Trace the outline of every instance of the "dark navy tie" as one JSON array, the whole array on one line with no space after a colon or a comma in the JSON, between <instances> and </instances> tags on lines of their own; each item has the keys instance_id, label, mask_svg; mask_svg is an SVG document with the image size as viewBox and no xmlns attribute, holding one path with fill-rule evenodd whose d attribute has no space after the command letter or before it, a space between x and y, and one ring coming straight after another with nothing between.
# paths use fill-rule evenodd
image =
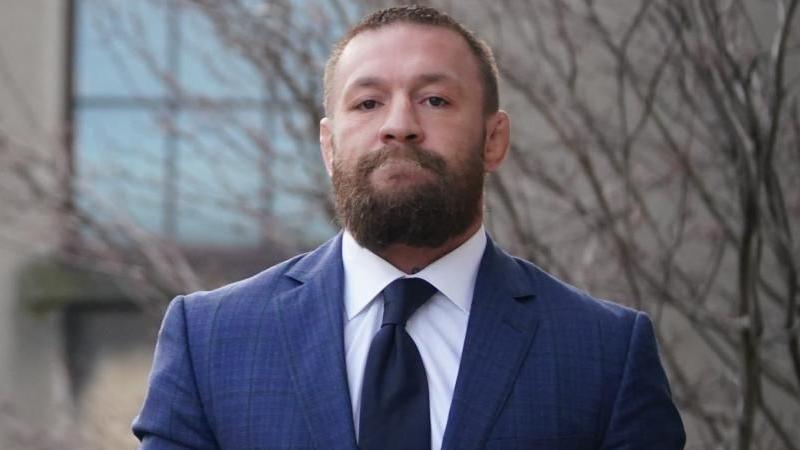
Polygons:
<instances>
[{"instance_id":1,"label":"dark navy tie","mask_svg":"<svg viewBox=\"0 0 800 450\"><path fill-rule=\"evenodd\" d=\"M418 278L401 278L390 283L384 290L384 314L381 328L373 339L368 354L362 388L359 433L359 449L364 450L430 450L431 446L429 398L427 379L425 369L417 347L405 329L405 323L414 312L437 291L430 283Z\"/></svg>"}]
</instances>

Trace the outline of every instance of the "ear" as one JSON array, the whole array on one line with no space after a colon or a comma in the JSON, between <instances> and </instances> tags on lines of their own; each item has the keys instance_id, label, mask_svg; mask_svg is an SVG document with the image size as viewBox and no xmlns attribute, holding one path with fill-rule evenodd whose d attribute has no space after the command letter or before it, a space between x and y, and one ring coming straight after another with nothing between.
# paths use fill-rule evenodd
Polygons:
<instances>
[{"instance_id":1,"label":"ear","mask_svg":"<svg viewBox=\"0 0 800 450\"><path fill-rule=\"evenodd\" d=\"M510 139L510 120L508 115L504 110L499 110L486 121L487 132L484 153L484 171L491 172L497 170L505 158L508 150Z\"/></svg>"},{"instance_id":2,"label":"ear","mask_svg":"<svg viewBox=\"0 0 800 450\"><path fill-rule=\"evenodd\" d=\"M333 157L333 133L331 129L332 125L331 120L327 116L320 120L320 127L319 136L321 153L328 175L332 177Z\"/></svg>"}]
</instances>

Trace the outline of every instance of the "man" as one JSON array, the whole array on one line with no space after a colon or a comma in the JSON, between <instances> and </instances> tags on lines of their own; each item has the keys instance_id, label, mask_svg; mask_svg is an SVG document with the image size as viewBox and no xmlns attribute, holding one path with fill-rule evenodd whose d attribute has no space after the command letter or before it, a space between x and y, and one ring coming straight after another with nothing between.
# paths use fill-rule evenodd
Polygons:
<instances>
[{"instance_id":1,"label":"man","mask_svg":"<svg viewBox=\"0 0 800 450\"><path fill-rule=\"evenodd\" d=\"M319 126L322 157L333 182L337 212L345 230L328 243L243 281L216 290L177 297L167 311L159 337L147 397L133 428L145 449L678 449L684 446L684 430L659 359L651 323L645 314L595 299L555 279L529 263L507 255L488 238L482 226L483 176L499 167L508 149L510 129L508 114L498 109L497 71L490 49L448 16L428 7L398 7L377 11L352 29L334 49L325 73L325 117Z\"/></svg>"}]
</instances>

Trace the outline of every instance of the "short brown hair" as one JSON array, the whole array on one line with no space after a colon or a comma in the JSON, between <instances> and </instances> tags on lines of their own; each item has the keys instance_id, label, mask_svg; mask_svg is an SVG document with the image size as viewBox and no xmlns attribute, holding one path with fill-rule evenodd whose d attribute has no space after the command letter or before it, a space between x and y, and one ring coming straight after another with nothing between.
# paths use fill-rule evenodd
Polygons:
<instances>
[{"instance_id":1,"label":"short brown hair","mask_svg":"<svg viewBox=\"0 0 800 450\"><path fill-rule=\"evenodd\" d=\"M482 80L483 88L484 113L489 114L498 110L499 104L498 81L499 77L497 65L491 48L461 24L445 13L434 8L423 6L412 5L385 8L374 12L363 19L349 30L334 46L325 67L323 82L324 86L324 104L326 113L330 112L330 104L329 97L331 93L334 73L339 60L344 49L352 38L364 31L378 29L385 26L397 23L404 23L442 27L455 31L464 38L473 54L477 59Z\"/></svg>"}]
</instances>

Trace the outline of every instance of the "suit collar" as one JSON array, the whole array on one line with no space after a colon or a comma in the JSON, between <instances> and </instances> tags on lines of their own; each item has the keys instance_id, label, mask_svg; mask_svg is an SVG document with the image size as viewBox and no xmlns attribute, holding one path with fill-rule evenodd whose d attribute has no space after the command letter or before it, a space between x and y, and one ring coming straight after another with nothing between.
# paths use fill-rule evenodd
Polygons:
<instances>
[{"instance_id":1,"label":"suit collar","mask_svg":"<svg viewBox=\"0 0 800 450\"><path fill-rule=\"evenodd\" d=\"M443 450L465 450L482 448L510 392L536 332L539 319L535 309L536 280L532 272L522 268L519 262L499 249L490 238L480 265L458 376L443 441Z\"/></svg>"},{"instance_id":2,"label":"suit collar","mask_svg":"<svg viewBox=\"0 0 800 450\"><path fill-rule=\"evenodd\" d=\"M522 268L521 264L531 264L522 261L508 254L493 242L489 236L486 247L479 269L479 281L499 283L493 287L513 298L525 298L535 296L537 289L537 280L533 273Z\"/></svg>"},{"instance_id":3,"label":"suit collar","mask_svg":"<svg viewBox=\"0 0 800 450\"><path fill-rule=\"evenodd\" d=\"M356 450L356 444L344 353L342 296L343 292L343 271L341 257L341 233L315 250L300 259L285 275L302 284L276 297L276 302L286 360L316 448L344 450Z\"/></svg>"},{"instance_id":4,"label":"suit collar","mask_svg":"<svg viewBox=\"0 0 800 450\"><path fill-rule=\"evenodd\" d=\"M336 275L342 273L341 251L342 245L342 234L341 232L314 250L300 257L297 261L284 275L301 283L305 283L316 278Z\"/></svg>"}]
</instances>

